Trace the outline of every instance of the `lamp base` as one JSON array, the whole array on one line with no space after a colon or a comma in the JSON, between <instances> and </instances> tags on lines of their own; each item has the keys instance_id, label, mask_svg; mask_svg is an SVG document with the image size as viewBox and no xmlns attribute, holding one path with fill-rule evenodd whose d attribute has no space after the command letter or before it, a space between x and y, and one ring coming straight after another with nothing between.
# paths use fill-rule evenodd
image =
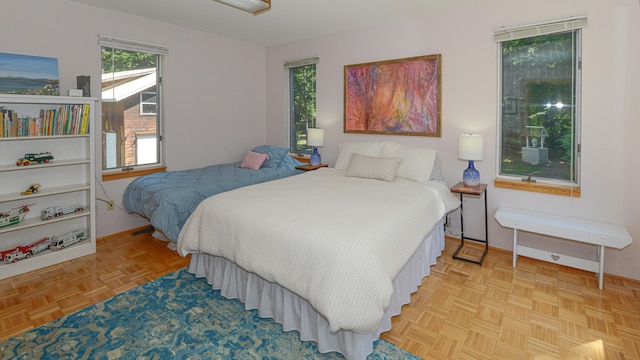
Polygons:
<instances>
[{"instance_id":1,"label":"lamp base","mask_svg":"<svg viewBox=\"0 0 640 360\"><path fill-rule=\"evenodd\" d=\"M310 165L315 166L316 166L320 165L321 161L321 157L317 150L317 147L314 147L313 153L310 156Z\"/></svg>"},{"instance_id":2,"label":"lamp base","mask_svg":"<svg viewBox=\"0 0 640 360\"><path fill-rule=\"evenodd\" d=\"M463 175L463 181L466 186L478 186L480 182L480 176L479 171L474 168L474 162L473 160L469 160L469 164L467 169L464 170Z\"/></svg>"}]
</instances>

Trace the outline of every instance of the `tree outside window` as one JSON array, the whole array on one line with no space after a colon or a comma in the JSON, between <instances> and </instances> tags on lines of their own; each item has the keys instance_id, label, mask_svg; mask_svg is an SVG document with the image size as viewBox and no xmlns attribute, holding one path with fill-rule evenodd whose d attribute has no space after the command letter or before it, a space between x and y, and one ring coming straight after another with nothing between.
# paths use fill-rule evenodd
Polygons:
<instances>
[{"instance_id":1,"label":"tree outside window","mask_svg":"<svg viewBox=\"0 0 640 360\"><path fill-rule=\"evenodd\" d=\"M578 180L577 167L579 144L578 138L579 94L579 30L563 32L500 42L501 58L501 97L502 101L500 147L500 175L520 177L530 177L555 182L576 184Z\"/></svg>"},{"instance_id":2,"label":"tree outside window","mask_svg":"<svg viewBox=\"0 0 640 360\"><path fill-rule=\"evenodd\" d=\"M305 65L289 68L290 96L290 147L292 153L305 154L311 153L312 148L307 146L307 128L316 128L316 64Z\"/></svg>"}]
</instances>

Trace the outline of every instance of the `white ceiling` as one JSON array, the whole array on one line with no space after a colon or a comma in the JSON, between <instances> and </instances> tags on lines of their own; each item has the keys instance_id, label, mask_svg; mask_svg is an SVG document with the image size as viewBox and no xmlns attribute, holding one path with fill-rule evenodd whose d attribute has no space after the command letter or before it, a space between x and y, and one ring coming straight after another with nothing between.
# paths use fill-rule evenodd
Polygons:
<instances>
[{"instance_id":1,"label":"white ceiling","mask_svg":"<svg viewBox=\"0 0 640 360\"><path fill-rule=\"evenodd\" d=\"M311 38L356 28L368 27L396 21L430 13L442 8L468 3L476 3L480 0L272 0L272 10L256 16L211 0L70 0L75 2L156 20L267 46L274 45Z\"/></svg>"}]
</instances>

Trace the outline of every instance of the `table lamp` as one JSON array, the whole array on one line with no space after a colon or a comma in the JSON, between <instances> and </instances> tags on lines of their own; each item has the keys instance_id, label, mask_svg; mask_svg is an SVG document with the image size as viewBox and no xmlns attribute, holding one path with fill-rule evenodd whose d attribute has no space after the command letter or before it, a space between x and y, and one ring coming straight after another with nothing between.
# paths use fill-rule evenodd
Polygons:
<instances>
[{"instance_id":1,"label":"table lamp","mask_svg":"<svg viewBox=\"0 0 640 360\"><path fill-rule=\"evenodd\" d=\"M460 134L458 137L458 159L463 160L468 160L468 167L463 174L463 181L466 186L478 186L480 182L480 176L479 171L474 168L474 161L481 160L483 159L483 139L482 135L472 134Z\"/></svg>"},{"instance_id":2,"label":"table lamp","mask_svg":"<svg viewBox=\"0 0 640 360\"><path fill-rule=\"evenodd\" d=\"M316 148L324 145L324 129L313 128L309 128L307 135L307 146L313 146L313 152L310 157L310 165L315 166L320 165L321 161L321 157Z\"/></svg>"}]
</instances>

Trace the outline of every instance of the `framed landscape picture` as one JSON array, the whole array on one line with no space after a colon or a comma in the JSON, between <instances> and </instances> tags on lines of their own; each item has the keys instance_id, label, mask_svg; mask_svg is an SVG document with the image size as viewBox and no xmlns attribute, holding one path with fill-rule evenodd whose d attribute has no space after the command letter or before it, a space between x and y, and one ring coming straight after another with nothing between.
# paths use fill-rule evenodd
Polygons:
<instances>
[{"instance_id":1,"label":"framed landscape picture","mask_svg":"<svg viewBox=\"0 0 640 360\"><path fill-rule=\"evenodd\" d=\"M441 54L431 55L344 66L344 133L358 133L441 137Z\"/></svg>"},{"instance_id":2,"label":"framed landscape picture","mask_svg":"<svg viewBox=\"0 0 640 360\"><path fill-rule=\"evenodd\" d=\"M24 55L5 53L0 53L0 93L5 94L40 95L50 95L59 96L58 60L55 58L43 57Z\"/></svg>"}]
</instances>

